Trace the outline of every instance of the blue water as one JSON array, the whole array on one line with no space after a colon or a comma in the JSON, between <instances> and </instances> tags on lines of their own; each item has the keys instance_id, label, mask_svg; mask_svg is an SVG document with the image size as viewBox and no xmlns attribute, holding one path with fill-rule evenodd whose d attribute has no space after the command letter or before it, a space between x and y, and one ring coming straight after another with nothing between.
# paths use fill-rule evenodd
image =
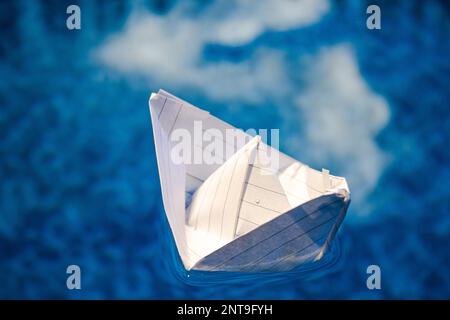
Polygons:
<instances>
[{"instance_id":1,"label":"blue water","mask_svg":"<svg viewBox=\"0 0 450 320\"><path fill-rule=\"evenodd\" d=\"M244 61L259 47L273 48L284 53L287 64L296 62L300 53L314 56L322 47L348 43L354 50L361 77L370 89L385 99L391 117L375 136L373 143L390 158L373 186L357 204L352 204L330 252L323 261L283 274L210 274L183 271L163 210L147 102L150 93L161 86L192 103L211 108L214 113L237 126L279 127L292 136L304 134L301 122L288 115L295 106L268 100L266 108L257 108L261 102L220 100L197 87L191 87L164 79L120 72L93 58L93 52L112 35L123 30L135 6L125 1L75 1L82 9L82 30L69 32L65 27L66 7L74 1L22 1L0 2L0 298L76 298L99 299L165 298L360 299L450 298L450 189L447 182L450 178L450 92L448 88L450 77L450 7L446 1L381 1L383 30L370 32L365 29L365 4L359 1L332 2L331 10L316 23L305 27L265 32L252 41L243 45L209 44L203 48L202 61ZM80 265L82 272L82 290L67 291L65 269L70 264ZM178 4L174 1L142 1L139 9L165 16ZM372 264L380 265L382 273L382 290L368 290L366 268ZM326 163L335 173L346 172L345 162L332 158ZM203 13L202 4L192 5L191 14ZM304 155L316 168L324 165L315 158ZM294 85L302 86L302 80L289 72ZM357 196L360 187L349 182L353 194ZM281 149L288 151L289 146L282 142ZM289 100L289 92L282 97Z\"/></svg>"}]
</instances>

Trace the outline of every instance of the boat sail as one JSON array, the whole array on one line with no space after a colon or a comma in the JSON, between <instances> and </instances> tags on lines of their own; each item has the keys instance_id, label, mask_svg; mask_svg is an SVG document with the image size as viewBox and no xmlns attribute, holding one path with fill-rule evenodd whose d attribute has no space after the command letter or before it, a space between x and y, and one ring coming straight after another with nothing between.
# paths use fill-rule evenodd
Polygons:
<instances>
[{"instance_id":1,"label":"boat sail","mask_svg":"<svg viewBox=\"0 0 450 320\"><path fill-rule=\"evenodd\" d=\"M164 209L181 259L186 270L255 272L264 271L287 271L301 264L321 259L327 250L345 216L350 200L350 192L345 178L331 175L328 170L315 170L264 143L259 136L254 137L213 116L208 112L192 105L163 90L151 95L149 103ZM207 135L211 132L221 134L223 144L231 148L231 152L215 154L211 151L210 156L223 161L174 161L178 140L173 137L176 132ZM195 141L190 146L193 153L209 154L207 148ZM229 130L243 142L240 146L235 139L223 139Z\"/></svg>"}]
</instances>

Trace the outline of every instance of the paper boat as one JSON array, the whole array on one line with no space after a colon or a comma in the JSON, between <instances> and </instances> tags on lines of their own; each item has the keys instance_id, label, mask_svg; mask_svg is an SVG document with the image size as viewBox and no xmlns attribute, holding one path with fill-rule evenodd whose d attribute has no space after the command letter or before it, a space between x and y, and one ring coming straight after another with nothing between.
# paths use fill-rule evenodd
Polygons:
<instances>
[{"instance_id":1,"label":"paper boat","mask_svg":"<svg viewBox=\"0 0 450 320\"><path fill-rule=\"evenodd\" d=\"M346 179L331 175L328 170L317 171L262 142L258 136L253 137L206 112L160 89L157 94L153 93L149 102L164 209L173 234L177 249L185 268L189 270L220 271L280 271L289 270L301 264L321 259L335 235L345 215L350 202L350 194ZM208 146L199 141L197 136L210 134L209 141L213 141L210 132L225 135L230 130L247 142L240 146L233 140L225 139L221 141L233 151L229 154L209 154L221 161L186 162L173 161L178 141L174 137L174 132L193 135L192 153L208 154ZM261 161L264 155L266 160L269 153L271 161ZM200 123L201 131L196 128ZM276 159L277 166L272 166Z\"/></svg>"}]
</instances>

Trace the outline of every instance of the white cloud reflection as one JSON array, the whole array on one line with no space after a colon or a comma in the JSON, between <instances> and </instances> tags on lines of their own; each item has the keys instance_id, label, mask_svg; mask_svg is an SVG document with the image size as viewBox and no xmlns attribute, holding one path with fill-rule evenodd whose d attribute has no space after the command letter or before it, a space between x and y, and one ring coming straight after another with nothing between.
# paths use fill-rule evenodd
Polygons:
<instances>
[{"instance_id":1,"label":"white cloud reflection","mask_svg":"<svg viewBox=\"0 0 450 320\"><path fill-rule=\"evenodd\" d=\"M375 141L377 135L388 122L389 118L389 109L385 99L371 90L360 73L356 58L350 45L345 44L332 47L324 48L315 56L303 59L305 87L296 100L296 104L301 110L304 117L304 124L309 157L324 163L337 162L342 169L342 173L349 181L350 186L354 191L352 197L356 204L362 204L365 195L373 189L387 161L387 157Z\"/></svg>"}]
</instances>

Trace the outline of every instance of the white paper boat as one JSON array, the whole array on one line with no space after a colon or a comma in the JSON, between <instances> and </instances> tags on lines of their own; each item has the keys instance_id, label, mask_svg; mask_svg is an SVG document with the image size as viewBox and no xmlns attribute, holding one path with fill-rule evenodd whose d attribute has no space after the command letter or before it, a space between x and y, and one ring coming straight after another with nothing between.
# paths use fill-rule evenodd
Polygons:
<instances>
[{"instance_id":1,"label":"white paper boat","mask_svg":"<svg viewBox=\"0 0 450 320\"><path fill-rule=\"evenodd\" d=\"M349 188L344 178L331 175L327 170L317 171L268 146L257 137L253 137L204 111L160 89L157 94L152 93L149 103L164 207L180 257L186 269L213 271L274 271L289 270L300 264L320 259L326 251L345 215L350 202ZM240 147L231 142L232 154L222 156L222 164L177 163L172 156L176 145L172 134L174 130L194 134L199 122L205 135L209 131L221 133L231 129L241 138L249 142ZM192 151L208 152L207 147L193 139ZM261 161L270 151L271 159L277 159L278 167L274 168L273 164Z\"/></svg>"}]
</instances>

